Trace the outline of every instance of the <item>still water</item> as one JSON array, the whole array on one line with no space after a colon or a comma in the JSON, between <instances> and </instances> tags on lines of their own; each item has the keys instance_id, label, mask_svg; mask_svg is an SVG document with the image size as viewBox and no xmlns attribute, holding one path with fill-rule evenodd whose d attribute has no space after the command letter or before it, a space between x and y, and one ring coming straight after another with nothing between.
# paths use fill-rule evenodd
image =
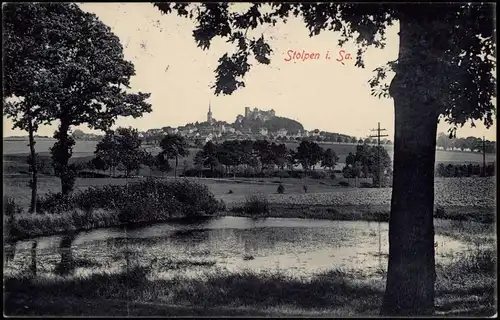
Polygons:
<instances>
[{"instance_id":1,"label":"still water","mask_svg":"<svg viewBox=\"0 0 500 320\"><path fill-rule=\"evenodd\" d=\"M388 223L357 221L335 221L304 219L276 218L268 218L260 220L238 217L224 217L197 223L165 223L137 228L108 228L79 233L72 238L68 247L61 248L62 236L37 238L37 273L53 273L63 254L69 251L72 258L79 263L71 274L84 275L96 272L111 272L120 270L126 263L125 252L130 252L127 262L133 260L142 264L150 264L154 261L156 277L168 277L174 274L196 275L198 271L210 268L218 268L236 272L248 269L253 271L278 270L298 276L311 276L316 273L334 268L362 274L368 276L376 274L387 266L388 242ZM467 245L451 238L436 235L436 258L438 263L447 263L451 256L467 250ZM16 244L16 254L14 259L5 270L5 273L18 272L29 267L32 241L24 241ZM173 267L172 261L177 261L177 267ZM161 261L170 261L161 265Z\"/></svg>"}]
</instances>

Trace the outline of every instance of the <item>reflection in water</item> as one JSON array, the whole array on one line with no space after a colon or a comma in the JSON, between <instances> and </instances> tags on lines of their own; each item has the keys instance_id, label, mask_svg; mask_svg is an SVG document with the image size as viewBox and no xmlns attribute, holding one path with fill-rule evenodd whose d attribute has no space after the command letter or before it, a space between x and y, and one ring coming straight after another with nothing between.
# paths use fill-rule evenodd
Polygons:
<instances>
[{"instance_id":1,"label":"reflection in water","mask_svg":"<svg viewBox=\"0 0 500 320\"><path fill-rule=\"evenodd\" d=\"M16 241L12 241L6 240L4 246L4 262L6 267L8 265L10 261L14 260L16 251Z\"/></svg>"},{"instance_id":2,"label":"reflection in water","mask_svg":"<svg viewBox=\"0 0 500 320\"><path fill-rule=\"evenodd\" d=\"M36 240L32 240L31 245L31 256L30 271L32 274L36 276L37 272L37 254L36 256L37 250L37 242Z\"/></svg>"},{"instance_id":3,"label":"reflection in water","mask_svg":"<svg viewBox=\"0 0 500 320\"><path fill-rule=\"evenodd\" d=\"M72 242L75 240L76 236L74 233L70 233L63 236L60 242L59 249L61 256L60 263L56 267L54 272L59 275L63 275L63 276L71 274L74 272L75 266L72 253Z\"/></svg>"},{"instance_id":4,"label":"reflection in water","mask_svg":"<svg viewBox=\"0 0 500 320\"><path fill-rule=\"evenodd\" d=\"M120 269L127 268L127 264L138 262L146 266L156 259L166 273L173 272L166 267L173 265L183 265L175 272L186 272L195 266L210 265L207 261L214 261L217 266L232 270L251 269L256 271L280 268L297 274L308 275L334 268L359 270L364 273L373 273L387 265L388 241L388 223L353 221L333 221L298 219L268 219L256 221L246 218L227 217L195 224L179 224L167 223L125 230L116 228L96 230L63 236L39 238L34 246L39 249L39 256L46 260L39 264L52 265L57 264L56 271L62 274L73 274L76 259L79 272L113 272ZM436 252L436 259L444 264L447 255L467 250L464 244L447 237L435 236L439 246ZM81 260L88 255L92 256L92 262L100 267L81 266ZM24 246L29 255L29 241L17 245L18 250ZM56 262L59 255L60 263ZM252 259L245 259L251 255Z\"/></svg>"}]
</instances>

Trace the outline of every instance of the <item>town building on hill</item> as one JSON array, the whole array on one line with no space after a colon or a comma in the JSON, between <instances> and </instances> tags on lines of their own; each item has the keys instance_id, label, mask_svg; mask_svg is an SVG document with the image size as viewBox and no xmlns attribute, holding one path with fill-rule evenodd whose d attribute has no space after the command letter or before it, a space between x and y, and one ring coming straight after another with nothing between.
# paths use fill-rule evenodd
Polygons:
<instances>
[{"instance_id":1,"label":"town building on hill","mask_svg":"<svg viewBox=\"0 0 500 320\"><path fill-rule=\"evenodd\" d=\"M275 117L275 113L274 109L272 109L268 111L258 110L260 109L254 108L252 112L249 107L245 107L245 118L248 119L255 120L259 119L263 121L266 121L271 119Z\"/></svg>"},{"instance_id":2,"label":"town building on hill","mask_svg":"<svg viewBox=\"0 0 500 320\"><path fill-rule=\"evenodd\" d=\"M276 133L276 136L285 137L286 137L288 132L285 128L283 128L279 129Z\"/></svg>"}]
</instances>

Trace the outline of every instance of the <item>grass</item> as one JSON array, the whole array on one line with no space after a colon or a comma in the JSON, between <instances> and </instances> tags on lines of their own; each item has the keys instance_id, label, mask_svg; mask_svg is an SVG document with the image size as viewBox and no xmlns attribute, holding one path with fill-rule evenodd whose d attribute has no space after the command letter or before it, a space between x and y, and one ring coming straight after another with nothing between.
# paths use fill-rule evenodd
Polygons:
<instances>
[{"instance_id":1,"label":"grass","mask_svg":"<svg viewBox=\"0 0 500 320\"><path fill-rule=\"evenodd\" d=\"M5 279L6 301L6 315L43 315L47 316L82 315L88 316L107 315L210 315L284 316L316 316L320 315L337 316L376 316L382 300L385 283L384 278L365 278L338 270L333 270L315 275L311 278L300 278L281 272L258 272L246 271L235 273L218 270L206 273L196 278L177 276L167 280L156 278L147 267L135 265L128 273L100 274L77 278L73 277L34 278L29 276ZM437 315L449 315L487 316L495 314L495 283L496 251L484 250L457 257L456 262L446 266L437 266L436 297Z\"/></svg>"},{"instance_id":2,"label":"grass","mask_svg":"<svg viewBox=\"0 0 500 320\"><path fill-rule=\"evenodd\" d=\"M348 221L376 221L389 222L390 205L341 205L337 206L325 205L301 205L273 203L266 202L267 210L248 210L249 206L255 202L248 201L241 205L235 205L221 215L227 215L245 217L252 217L258 213L258 217L292 218L315 219L337 220ZM492 224L494 220L494 216L495 212L493 208L484 208L478 207L474 208L468 207L456 207L450 206L445 209L446 214L435 217L445 220L462 221L469 221Z\"/></svg>"}]
</instances>

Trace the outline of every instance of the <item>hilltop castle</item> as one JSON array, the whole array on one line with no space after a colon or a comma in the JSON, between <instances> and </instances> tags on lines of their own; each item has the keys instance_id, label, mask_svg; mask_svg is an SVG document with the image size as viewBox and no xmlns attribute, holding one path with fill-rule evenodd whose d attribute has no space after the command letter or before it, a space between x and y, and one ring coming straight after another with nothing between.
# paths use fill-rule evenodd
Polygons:
<instances>
[{"instance_id":1,"label":"hilltop castle","mask_svg":"<svg viewBox=\"0 0 500 320\"><path fill-rule=\"evenodd\" d=\"M249 107L245 107L245 118L248 119L254 120L259 119L263 121L266 121L271 119L275 117L275 113L274 109L267 111L260 110L256 108L254 108L252 112Z\"/></svg>"}]
</instances>

